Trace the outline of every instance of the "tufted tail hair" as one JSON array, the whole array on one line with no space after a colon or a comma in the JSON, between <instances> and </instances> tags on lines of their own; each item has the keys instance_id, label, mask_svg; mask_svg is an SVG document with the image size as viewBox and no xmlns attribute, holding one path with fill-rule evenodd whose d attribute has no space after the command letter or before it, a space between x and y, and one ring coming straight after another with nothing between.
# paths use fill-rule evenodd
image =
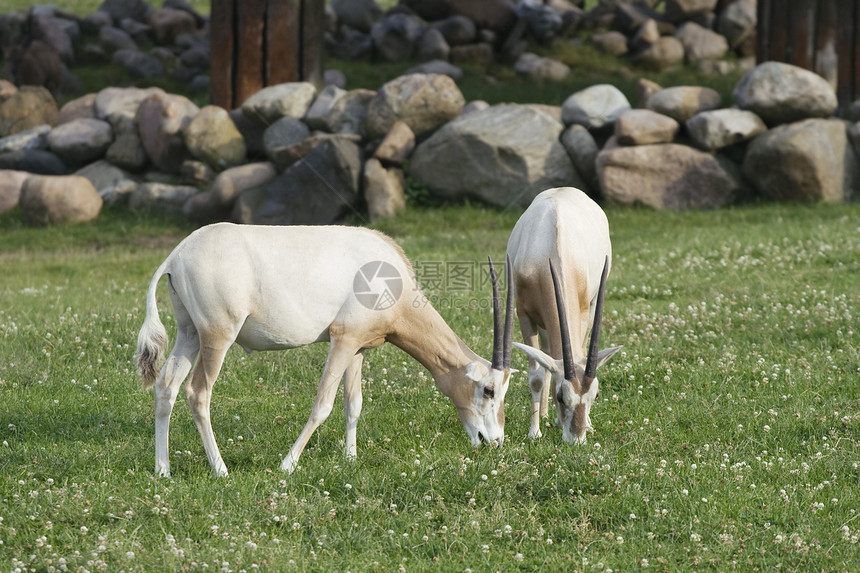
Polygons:
<instances>
[{"instance_id":1,"label":"tufted tail hair","mask_svg":"<svg viewBox=\"0 0 860 573\"><path fill-rule=\"evenodd\" d=\"M141 383L145 389L151 388L154 384L160 364L163 360L165 348L168 341L167 333L158 313L156 297L157 285L160 278L165 273L167 261L155 272L147 293L146 312L146 317L139 333L135 357L135 361L141 377Z\"/></svg>"}]
</instances>

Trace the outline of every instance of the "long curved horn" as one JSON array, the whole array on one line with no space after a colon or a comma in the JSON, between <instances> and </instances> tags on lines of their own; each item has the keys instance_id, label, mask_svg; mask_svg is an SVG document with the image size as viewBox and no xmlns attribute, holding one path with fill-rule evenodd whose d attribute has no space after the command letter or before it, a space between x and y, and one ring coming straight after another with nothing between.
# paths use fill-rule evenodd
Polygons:
<instances>
[{"instance_id":1,"label":"long curved horn","mask_svg":"<svg viewBox=\"0 0 860 573\"><path fill-rule=\"evenodd\" d=\"M510 370L512 347L512 333L514 309L512 267L510 257L506 255L506 281L507 285L506 302L503 343L503 365L504 370Z\"/></svg>"},{"instance_id":2,"label":"long curved horn","mask_svg":"<svg viewBox=\"0 0 860 573\"><path fill-rule=\"evenodd\" d=\"M608 255L605 259L604 268L602 274L595 310L594 321L591 334L584 377L587 380L593 380L596 376L597 361L599 349L599 339L602 320L602 311L605 292L606 282L609 270L609 259Z\"/></svg>"},{"instance_id":3,"label":"long curved horn","mask_svg":"<svg viewBox=\"0 0 860 573\"><path fill-rule=\"evenodd\" d=\"M568 326L565 303L559 280L551 260L550 261L550 269L555 293L556 303L559 319L559 325L561 336L563 365L564 369L564 376L566 380L573 380L575 377L575 370L570 338L570 332Z\"/></svg>"},{"instance_id":4,"label":"long curved horn","mask_svg":"<svg viewBox=\"0 0 860 573\"><path fill-rule=\"evenodd\" d=\"M500 311L500 297L496 274L491 257L488 256L489 265L493 291L493 318L494 322L493 339L493 351L491 367L495 370L501 370L503 365L503 344L502 317Z\"/></svg>"}]
</instances>

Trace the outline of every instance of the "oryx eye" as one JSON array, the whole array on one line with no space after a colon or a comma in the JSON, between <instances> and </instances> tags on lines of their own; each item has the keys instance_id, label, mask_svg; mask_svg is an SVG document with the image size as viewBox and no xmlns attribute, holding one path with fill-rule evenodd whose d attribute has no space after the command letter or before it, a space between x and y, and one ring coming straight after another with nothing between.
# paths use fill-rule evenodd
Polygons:
<instances>
[{"instance_id":1,"label":"oryx eye","mask_svg":"<svg viewBox=\"0 0 860 573\"><path fill-rule=\"evenodd\" d=\"M494 388L490 387L485 387L483 391L485 399L486 398L493 399L495 395L495 393Z\"/></svg>"}]
</instances>

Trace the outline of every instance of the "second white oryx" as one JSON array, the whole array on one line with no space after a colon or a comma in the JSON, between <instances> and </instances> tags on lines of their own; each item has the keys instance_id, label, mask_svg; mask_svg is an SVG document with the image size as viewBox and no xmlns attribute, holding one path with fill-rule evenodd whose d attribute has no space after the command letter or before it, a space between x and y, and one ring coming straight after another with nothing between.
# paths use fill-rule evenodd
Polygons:
<instances>
[{"instance_id":1,"label":"second white oryx","mask_svg":"<svg viewBox=\"0 0 860 573\"><path fill-rule=\"evenodd\" d=\"M341 226L248 226L220 223L200 228L180 243L156 271L148 289L145 320L138 337L136 359L145 387L154 386L155 414L156 474L170 475L168 440L170 415L183 380L192 372L184 391L214 475L228 474L210 423L210 394L229 347L235 342L247 351L287 349L329 340L330 348L309 419L280 467L291 473L314 430L330 415L339 381L343 379L346 422L346 456L356 457L356 426L362 405L361 370L364 351L388 341L404 350L429 370L441 392L451 398L474 447L483 440L499 446L504 438L504 401L509 379L510 342L506 346L496 308L493 363L478 356L459 338L419 292L412 292L413 269L400 247L384 234L366 229ZM156 294L159 278L168 274L168 288L176 318L178 340L156 378L157 364L162 360L168 337L157 311ZM494 285L494 306L498 308L498 290Z\"/></svg>"},{"instance_id":2,"label":"second white oryx","mask_svg":"<svg viewBox=\"0 0 860 573\"><path fill-rule=\"evenodd\" d=\"M603 210L581 190L567 187L546 190L538 195L516 223L508 242L507 251L513 270L513 288L516 294L517 313L525 345L513 343L529 356L529 381L532 397L532 414L529 437L541 437L541 419L547 416L550 385L545 372L551 372L552 387L563 438L567 443L583 443L590 424L590 411L598 392L596 370L621 348L598 349L603 294L611 263L611 247L608 222ZM586 350L586 334L591 328L591 342Z\"/></svg>"}]
</instances>

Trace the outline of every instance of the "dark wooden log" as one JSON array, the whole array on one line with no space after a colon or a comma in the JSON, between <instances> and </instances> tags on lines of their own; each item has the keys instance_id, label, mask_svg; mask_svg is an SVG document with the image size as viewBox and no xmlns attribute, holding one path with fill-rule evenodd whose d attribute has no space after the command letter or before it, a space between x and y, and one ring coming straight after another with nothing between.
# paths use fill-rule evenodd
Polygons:
<instances>
[{"instance_id":1,"label":"dark wooden log","mask_svg":"<svg viewBox=\"0 0 860 573\"><path fill-rule=\"evenodd\" d=\"M211 8L210 27L211 44L210 49L210 100L212 104L217 105L229 110L234 107L233 82L234 62L234 13L232 0L212 0Z\"/></svg>"},{"instance_id":2,"label":"dark wooden log","mask_svg":"<svg viewBox=\"0 0 860 573\"><path fill-rule=\"evenodd\" d=\"M771 4L771 0L758 0L757 5L757 19L756 50L756 59L757 63L762 63L771 59L770 42L770 36Z\"/></svg>"},{"instance_id":3,"label":"dark wooden log","mask_svg":"<svg viewBox=\"0 0 860 573\"><path fill-rule=\"evenodd\" d=\"M790 11L789 0L771 0L770 5L770 18L769 23L770 43L770 58L768 59L784 62L790 61L791 54L789 53L788 32L788 18Z\"/></svg>"},{"instance_id":4,"label":"dark wooden log","mask_svg":"<svg viewBox=\"0 0 860 573\"><path fill-rule=\"evenodd\" d=\"M301 80L313 83L319 88L323 87L323 74L322 63L326 22L325 13L325 0L302 0L301 25L302 29L301 42Z\"/></svg>"},{"instance_id":5,"label":"dark wooden log","mask_svg":"<svg viewBox=\"0 0 860 573\"><path fill-rule=\"evenodd\" d=\"M853 44L851 50L851 55L853 63L852 78L854 87L850 98L849 107L843 108L843 112L849 111L851 103L860 97L860 0L855 0L854 21L853 20L854 30Z\"/></svg>"},{"instance_id":6,"label":"dark wooden log","mask_svg":"<svg viewBox=\"0 0 860 573\"><path fill-rule=\"evenodd\" d=\"M856 31L855 24L855 0L837 0L836 5L837 28L836 32L837 78L836 90L841 110L845 110L852 100L855 92L854 69L856 62L853 58L854 35Z\"/></svg>"},{"instance_id":7,"label":"dark wooden log","mask_svg":"<svg viewBox=\"0 0 860 573\"><path fill-rule=\"evenodd\" d=\"M758 22L756 50L756 58L759 63L771 60L787 62L815 72L827 80L835 89L843 116L860 94L860 0L758 0Z\"/></svg>"},{"instance_id":8,"label":"dark wooden log","mask_svg":"<svg viewBox=\"0 0 860 573\"><path fill-rule=\"evenodd\" d=\"M789 30L788 41L791 47L789 63L811 70L814 60L814 28L817 0L795 0L795 3L789 15Z\"/></svg>"},{"instance_id":9,"label":"dark wooden log","mask_svg":"<svg viewBox=\"0 0 860 573\"><path fill-rule=\"evenodd\" d=\"M236 63L235 90L234 100L236 106L240 106L249 97L265 87L263 59L264 55L264 19L266 11L266 0L242 0L237 3L238 12L236 42L237 40Z\"/></svg>"},{"instance_id":10,"label":"dark wooden log","mask_svg":"<svg viewBox=\"0 0 860 573\"><path fill-rule=\"evenodd\" d=\"M300 81L311 81L321 88L323 81L322 65L325 25L325 0L213 0L211 20L211 101L227 109L238 107L249 97L264 87L281 83Z\"/></svg>"},{"instance_id":11,"label":"dark wooden log","mask_svg":"<svg viewBox=\"0 0 860 573\"><path fill-rule=\"evenodd\" d=\"M297 81L301 78L301 0L269 0L266 17L267 21L266 32L266 73L267 85L275 85L281 83Z\"/></svg>"},{"instance_id":12,"label":"dark wooden log","mask_svg":"<svg viewBox=\"0 0 860 573\"><path fill-rule=\"evenodd\" d=\"M836 50L837 30L838 25L836 0L819 0L816 20L815 58L813 70L831 83L836 88L838 69L838 58Z\"/></svg>"}]
</instances>

